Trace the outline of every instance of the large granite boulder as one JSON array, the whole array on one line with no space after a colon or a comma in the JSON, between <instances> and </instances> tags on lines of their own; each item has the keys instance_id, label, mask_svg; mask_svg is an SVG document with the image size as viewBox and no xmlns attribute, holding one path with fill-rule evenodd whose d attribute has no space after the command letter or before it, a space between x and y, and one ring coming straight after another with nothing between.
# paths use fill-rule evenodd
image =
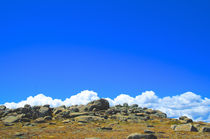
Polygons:
<instances>
[{"instance_id":1,"label":"large granite boulder","mask_svg":"<svg viewBox=\"0 0 210 139\"><path fill-rule=\"evenodd\" d=\"M106 110L109 108L109 102L107 100L103 99L98 99L100 100L96 100L91 102L86 105L87 110L89 111L93 111Z\"/></svg>"}]
</instances>

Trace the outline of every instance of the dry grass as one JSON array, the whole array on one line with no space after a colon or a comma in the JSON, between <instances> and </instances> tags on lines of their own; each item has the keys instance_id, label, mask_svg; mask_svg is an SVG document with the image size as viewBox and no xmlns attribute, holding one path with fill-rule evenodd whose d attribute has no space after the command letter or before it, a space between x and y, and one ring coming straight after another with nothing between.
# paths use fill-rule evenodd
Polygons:
<instances>
[{"instance_id":1,"label":"dry grass","mask_svg":"<svg viewBox=\"0 0 210 139\"><path fill-rule=\"evenodd\" d=\"M210 133L190 132L175 132L170 128L171 124L177 124L173 121L165 120L161 121L157 119L157 120L136 122L121 122L114 120L109 120L97 122L84 123L80 123L72 121L71 123L67 123L65 124L60 121L49 121L57 124L55 125L51 125L48 123L38 124L32 127L25 127L21 125L24 123L17 123L13 126L5 126L0 122L0 138L27 138L31 139L50 138L58 139L62 138L63 139L82 139L90 137L98 137L102 139L125 139L129 134L134 133L144 133L144 130L149 130L154 131L156 136L159 138L166 139L164 138L175 139L210 139ZM101 130L100 127L112 127L112 130ZM19 133L24 133L21 137L14 136ZM147 125L152 125L155 127L147 127Z\"/></svg>"}]
</instances>

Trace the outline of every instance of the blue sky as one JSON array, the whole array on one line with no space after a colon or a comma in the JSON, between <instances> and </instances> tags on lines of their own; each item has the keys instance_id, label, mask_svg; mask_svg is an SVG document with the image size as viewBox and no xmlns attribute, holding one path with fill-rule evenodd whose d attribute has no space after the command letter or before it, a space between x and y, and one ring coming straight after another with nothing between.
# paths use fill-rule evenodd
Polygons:
<instances>
[{"instance_id":1,"label":"blue sky","mask_svg":"<svg viewBox=\"0 0 210 139\"><path fill-rule=\"evenodd\" d=\"M7 1L1 2L0 15L1 19L0 26L1 35L0 40L0 89L1 95L0 100L0 104L7 102L17 102L22 100L29 96L34 96L41 93L54 98L64 99L82 91L87 89L96 91L101 97L108 97L113 98L122 93L128 94L134 97L144 91L150 90L155 91L156 95L161 97L178 95L188 91L191 91L203 97L210 98L210 15L210 2L207 0L198 1L190 0L172 0L168 1L164 0L160 1L152 0L90 1L85 1L81 0L75 1L37 1Z\"/></svg>"}]
</instances>

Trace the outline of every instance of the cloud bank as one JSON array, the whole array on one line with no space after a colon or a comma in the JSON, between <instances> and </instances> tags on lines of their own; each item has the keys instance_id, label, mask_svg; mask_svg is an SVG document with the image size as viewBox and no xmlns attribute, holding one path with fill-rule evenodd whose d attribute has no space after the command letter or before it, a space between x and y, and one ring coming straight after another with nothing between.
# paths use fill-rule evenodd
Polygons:
<instances>
[{"instance_id":1,"label":"cloud bank","mask_svg":"<svg viewBox=\"0 0 210 139\"><path fill-rule=\"evenodd\" d=\"M168 117L171 117L176 118L180 116L185 115L195 120L210 122L210 99L208 98L202 98L201 96L191 92L187 92L180 95L174 96L169 96L161 98L157 96L156 96L155 92L151 91L146 91L141 94L134 97L132 97L126 94L121 94L117 96L117 97L113 99L109 98L106 98L109 102L111 106L113 106L119 104L128 103L129 105L133 104L137 104L141 107L146 107L160 110L166 113L167 113ZM13 108L22 107L26 104L29 104L33 106L35 105L39 105L50 104L52 108L53 107L58 107L56 106L64 105L69 106L79 104L86 104L91 101L98 99L99 99L99 97L97 93L92 91L86 90L63 100L59 99L54 99L50 97L46 96L42 94L39 94L33 97L33 96L28 97L27 99L16 103L14 102L9 103L9 102L2 104L9 108Z\"/></svg>"}]
</instances>

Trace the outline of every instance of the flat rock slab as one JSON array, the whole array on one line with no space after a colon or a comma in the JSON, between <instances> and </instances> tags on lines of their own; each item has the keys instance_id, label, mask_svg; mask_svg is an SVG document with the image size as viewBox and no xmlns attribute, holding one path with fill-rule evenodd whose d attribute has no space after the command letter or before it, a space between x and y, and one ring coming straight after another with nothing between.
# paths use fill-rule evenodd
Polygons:
<instances>
[{"instance_id":1,"label":"flat rock slab","mask_svg":"<svg viewBox=\"0 0 210 139\"><path fill-rule=\"evenodd\" d=\"M9 117L5 117L7 118L2 121L5 123L12 123L17 122L21 119L19 117L15 116L7 116Z\"/></svg>"},{"instance_id":2,"label":"flat rock slab","mask_svg":"<svg viewBox=\"0 0 210 139\"><path fill-rule=\"evenodd\" d=\"M193 125L189 124L180 124L182 125L178 125L175 127L175 131L192 131L197 132L198 131L197 128L196 129Z\"/></svg>"}]
</instances>

